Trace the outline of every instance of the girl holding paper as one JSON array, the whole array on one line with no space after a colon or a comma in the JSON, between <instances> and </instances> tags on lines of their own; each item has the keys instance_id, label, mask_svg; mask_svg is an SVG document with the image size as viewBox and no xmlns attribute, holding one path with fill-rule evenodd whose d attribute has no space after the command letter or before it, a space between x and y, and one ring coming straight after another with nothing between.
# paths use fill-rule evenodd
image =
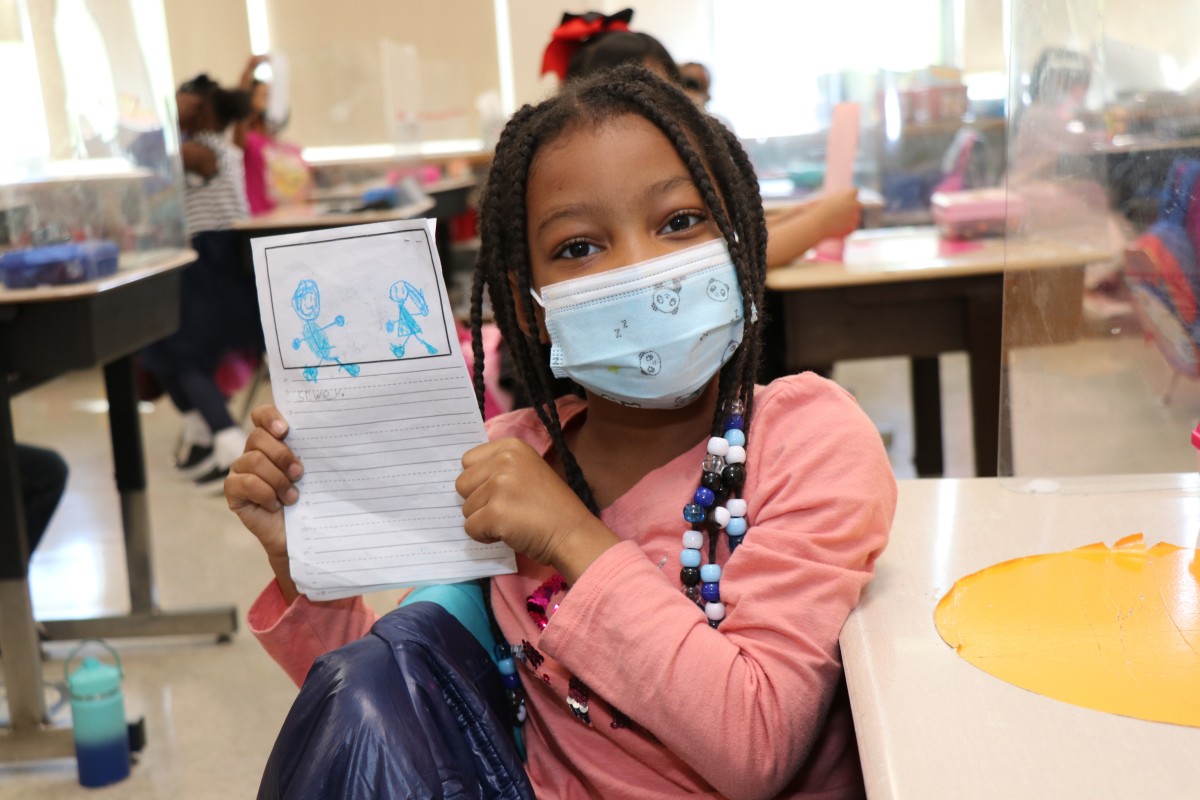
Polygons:
<instances>
[{"instance_id":1,"label":"girl holding paper","mask_svg":"<svg viewBox=\"0 0 1200 800\"><path fill-rule=\"evenodd\" d=\"M467 533L478 541L504 541L517 552L518 573L493 579L489 589L507 686L521 685L528 780L539 798L707 796L750 797L856 797L863 789L836 639L887 539L896 488L878 434L847 392L808 373L756 387L766 265L766 233L755 175L737 139L695 107L682 91L637 67L626 66L592 79L570 82L558 96L516 113L500 138L481 206L482 241L473 294L476 384L482 392L479 330L485 289L533 407L489 420L490 442L466 453L458 487ZM250 625L269 652L300 683L318 655L364 635L376 619L360 598L318 604L298 595L289 575L282 507L299 499L304 469L286 444L287 424L274 408L255 410L256 428L225 486L229 505L262 543L276 576L250 611ZM555 398L556 377L574 380L579 394Z\"/></svg>"}]
</instances>

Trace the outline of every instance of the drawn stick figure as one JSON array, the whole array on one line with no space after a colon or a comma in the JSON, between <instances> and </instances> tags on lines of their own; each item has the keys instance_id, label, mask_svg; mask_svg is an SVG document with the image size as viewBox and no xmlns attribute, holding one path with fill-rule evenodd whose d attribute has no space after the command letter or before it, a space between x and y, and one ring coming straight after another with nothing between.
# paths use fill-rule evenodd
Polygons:
<instances>
[{"instance_id":1,"label":"drawn stick figure","mask_svg":"<svg viewBox=\"0 0 1200 800\"><path fill-rule=\"evenodd\" d=\"M390 333L394 331L400 341L390 347L396 358L404 358L407 344L413 337L424 346L429 354L434 354L438 349L420 337L422 330L414 316L429 316L429 308L423 293L409 282L403 280L395 282L390 288L388 297L398 305L398 316L396 320L387 320L385 329ZM405 306L411 301L415 310L415 315Z\"/></svg>"},{"instance_id":2,"label":"drawn stick figure","mask_svg":"<svg viewBox=\"0 0 1200 800\"><path fill-rule=\"evenodd\" d=\"M299 350L302 342L306 344L312 353L320 360L317 365L306 368L303 373L306 380L313 382L318 381L318 368L326 362L333 362L352 377L356 377L360 371L359 365L345 363L333 355L333 346L324 331L331 327L345 327L345 318L341 315L336 316L333 322L324 326L319 326L316 321L320 315L320 294L316 282L310 279L304 279L298 284L292 299L293 308L303 323L301 337L294 339L292 343L293 350Z\"/></svg>"}]
</instances>

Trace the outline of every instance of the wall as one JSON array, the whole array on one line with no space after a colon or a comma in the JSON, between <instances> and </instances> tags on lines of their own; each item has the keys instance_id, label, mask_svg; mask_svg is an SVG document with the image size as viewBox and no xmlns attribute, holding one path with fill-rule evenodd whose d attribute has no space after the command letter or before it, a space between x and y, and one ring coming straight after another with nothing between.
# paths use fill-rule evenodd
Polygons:
<instances>
[{"instance_id":1,"label":"wall","mask_svg":"<svg viewBox=\"0 0 1200 800\"><path fill-rule=\"evenodd\" d=\"M413 109L402 107L417 101L413 93L390 94L384 74L383 42L415 46L420 62L420 99L423 137L429 139L478 137L480 126L474 98L486 91L499 89L493 0L439 0L435 4L418 0L359 0L336 7L325 0L268 0L267 7L272 47L286 52L292 64L293 112L288 135L307 146L368 144L394 141L389 110L399 118ZM397 70L389 76L397 90L396 82L413 84L411 77Z\"/></svg>"},{"instance_id":2,"label":"wall","mask_svg":"<svg viewBox=\"0 0 1200 800\"><path fill-rule=\"evenodd\" d=\"M206 72L216 81L227 86L236 86L250 53L250 43L245 0L164 0L174 82L176 85L202 72Z\"/></svg>"}]
</instances>

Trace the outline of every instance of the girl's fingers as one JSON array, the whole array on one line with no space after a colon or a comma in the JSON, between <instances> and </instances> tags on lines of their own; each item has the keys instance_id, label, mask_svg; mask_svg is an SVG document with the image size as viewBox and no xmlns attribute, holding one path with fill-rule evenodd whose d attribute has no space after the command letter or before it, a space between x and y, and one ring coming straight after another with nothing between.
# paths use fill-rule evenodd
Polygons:
<instances>
[{"instance_id":1,"label":"girl's fingers","mask_svg":"<svg viewBox=\"0 0 1200 800\"><path fill-rule=\"evenodd\" d=\"M260 428L256 428L248 437L245 453L257 451L263 453L278 469L292 480L298 480L303 474L303 467L291 449L285 444L270 434Z\"/></svg>"},{"instance_id":2,"label":"girl's fingers","mask_svg":"<svg viewBox=\"0 0 1200 800\"><path fill-rule=\"evenodd\" d=\"M273 487L256 475L231 471L225 482L225 494L229 508L236 512L248 503L270 511L279 510L282 506Z\"/></svg>"},{"instance_id":3,"label":"girl's fingers","mask_svg":"<svg viewBox=\"0 0 1200 800\"><path fill-rule=\"evenodd\" d=\"M495 453L503 445L502 440L491 442L487 442L470 449L463 454L462 459L462 464L465 470L470 468L485 461Z\"/></svg>"},{"instance_id":4,"label":"girl's fingers","mask_svg":"<svg viewBox=\"0 0 1200 800\"><path fill-rule=\"evenodd\" d=\"M269 432L277 439L283 439L288 431L288 424L275 405L266 404L256 407L251 413L251 419L257 428L261 428Z\"/></svg>"},{"instance_id":5,"label":"girl's fingers","mask_svg":"<svg viewBox=\"0 0 1200 800\"><path fill-rule=\"evenodd\" d=\"M278 499L285 504L292 504L298 497L298 492L289 478L263 452L256 450L252 450L245 453L233 462L231 466L231 471L240 474L252 475L270 487Z\"/></svg>"}]
</instances>

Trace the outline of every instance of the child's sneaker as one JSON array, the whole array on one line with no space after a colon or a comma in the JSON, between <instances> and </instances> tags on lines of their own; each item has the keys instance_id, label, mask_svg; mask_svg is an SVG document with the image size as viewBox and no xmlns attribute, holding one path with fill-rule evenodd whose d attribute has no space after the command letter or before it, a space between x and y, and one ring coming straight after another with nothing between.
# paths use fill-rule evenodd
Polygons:
<instances>
[{"instance_id":1,"label":"child's sneaker","mask_svg":"<svg viewBox=\"0 0 1200 800\"><path fill-rule=\"evenodd\" d=\"M212 433L197 410L183 413L180 437L174 460L174 465L180 475L187 478L194 478L197 474L207 473L212 468L213 444Z\"/></svg>"},{"instance_id":2,"label":"child's sneaker","mask_svg":"<svg viewBox=\"0 0 1200 800\"><path fill-rule=\"evenodd\" d=\"M215 433L210 465L204 473L195 479L194 484L202 490L220 492L223 488L223 482L229 473L232 463L243 453L248 435L241 427L234 426Z\"/></svg>"}]
</instances>

